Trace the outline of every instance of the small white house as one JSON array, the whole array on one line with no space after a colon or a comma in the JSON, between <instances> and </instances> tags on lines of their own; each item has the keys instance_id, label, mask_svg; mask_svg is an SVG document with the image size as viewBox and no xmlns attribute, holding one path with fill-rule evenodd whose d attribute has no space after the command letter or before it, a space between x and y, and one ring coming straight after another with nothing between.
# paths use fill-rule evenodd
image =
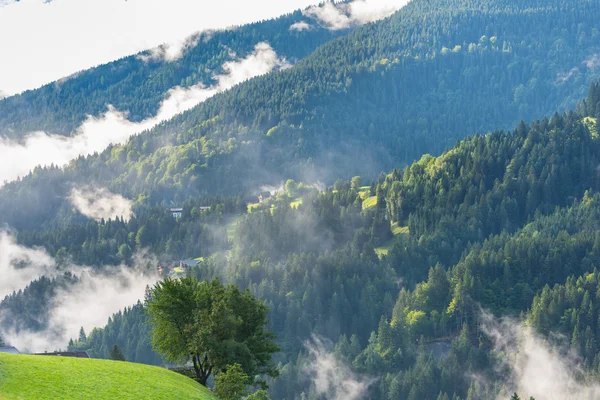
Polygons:
<instances>
[{"instance_id":1,"label":"small white house","mask_svg":"<svg viewBox=\"0 0 600 400\"><path fill-rule=\"evenodd\" d=\"M174 219L179 219L182 217L183 209L184 208L170 208L169 210L171 213Z\"/></svg>"}]
</instances>

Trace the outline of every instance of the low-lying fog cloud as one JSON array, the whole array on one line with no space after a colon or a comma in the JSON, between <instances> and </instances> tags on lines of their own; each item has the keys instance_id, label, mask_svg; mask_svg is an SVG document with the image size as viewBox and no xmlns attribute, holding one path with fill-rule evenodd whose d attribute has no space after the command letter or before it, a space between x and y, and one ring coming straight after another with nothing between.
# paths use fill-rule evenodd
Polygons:
<instances>
[{"instance_id":1,"label":"low-lying fog cloud","mask_svg":"<svg viewBox=\"0 0 600 400\"><path fill-rule=\"evenodd\" d=\"M55 294L54 299L49 305L48 328L42 332L16 331L0 328L0 335L4 340L22 351L31 352L43 352L66 348L69 339L76 338L81 327L88 332L94 328L104 326L111 315L126 307L134 305L138 300L143 300L146 288L159 280L156 270L157 260L145 254L136 254L133 267L123 266L106 268L100 273L93 272L90 268L71 265L62 267L79 277L77 283L61 289ZM0 298L26 287L30 282L43 276L54 277L59 273L57 263L42 249L30 249L16 244L13 238L6 232L0 232ZM0 315L0 321L6 318L11 321L12 317L8 315Z\"/></svg>"},{"instance_id":2,"label":"low-lying fog cloud","mask_svg":"<svg viewBox=\"0 0 600 400\"><path fill-rule=\"evenodd\" d=\"M277 186L271 185L264 185L259 188L260 192L268 192L273 196L275 196L280 193L284 191L285 191L284 183L281 183L281 184Z\"/></svg>"},{"instance_id":3,"label":"low-lying fog cloud","mask_svg":"<svg viewBox=\"0 0 600 400\"><path fill-rule=\"evenodd\" d=\"M54 259L48 255L44 249L32 249L21 246L17 244L13 236L5 231L0 231L0 301L6 296L17 290L24 288L28 283L42 276L54 276L56 272Z\"/></svg>"},{"instance_id":4,"label":"low-lying fog cloud","mask_svg":"<svg viewBox=\"0 0 600 400\"><path fill-rule=\"evenodd\" d=\"M210 39L212 35L210 31L200 33L196 33L191 35L186 38L168 43L162 44L139 55L138 58L146 62L161 62L159 61L172 62L178 60L184 55L187 50L196 46L201 39L205 42Z\"/></svg>"},{"instance_id":5,"label":"low-lying fog cloud","mask_svg":"<svg viewBox=\"0 0 600 400\"><path fill-rule=\"evenodd\" d=\"M582 64L588 69L593 71L600 67L600 55L598 54L594 54L586 59Z\"/></svg>"},{"instance_id":6,"label":"low-lying fog cloud","mask_svg":"<svg viewBox=\"0 0 600 400\"><path fill-rule=\"evenodd\" d=\"M577 66L572 67L569 71L565 72L561 72L557 73L557 77L554 83L563 83L569 80L573 77L581 73L596 73L600 65L600 54L593 54L588 57L582 62Z\"/></svg>"},{"instance_id":7,"label":"low-lying fog cloud","mask_svg":"<svg viewBox=\"0 0 600 400\"><path fill-rule=\"evenodd\" d=\"M60 290L55 296L50 308L48 329L40 332L21 331L17 333L13 331L3 331L0 326L0 333L5 341L16 347L21 351L36 352L53 351L59 349L66 349L68 342L71 338L77 338L81 326L88 332L95 328L105 326L110 316L126 307L132 306L139 300L143 300L146 287L153 284L158 280L157 276L140 269L130 269L126 267L111 268L101 274L94 274L87 270L82 273L78 282L64 290Z\"/></svg>"},{"instance_id":8,"label":"low-lying fog cloud","mask_svg":"<svg viewBox=\"0 0 600 400\"><path fill-rule=\"evenodd\" d=\"M284 60L280 59L268 43L256 44L254 51L244 59L228 62L223 65L224 74L214 76L215 84L208 87L200 84L186 88L176 87L170 90L167 97L162 103L156 116L138 123L129 121L126 113L118 111L109 105L108 112L101 117L89 117L71 138L39 132L28 135L21 143L0 137L0 185L6 181L11 181L28 173L38 165L65 165L71 160L81 155L89 155L103 150L111 144L123 144L133 135L152 128L158 124L192 108L216 94L254 77L268 73L276 68L285 68L290 65Z\"/></svg>"},{"instance_id":9,"label":"low-lying fog cloud","mask_svg":"<svg viewBox=\"0 0 600 400\"><path fill-rule=\"evenodd\" d=\"M300 21L295 23L290 26L289 30L294 31L300 31L311 30L312 28L312 26L308 23L304 21Z\"/></svg>"},{"instance_id":10,"label":"low-lying fog cloud","mask_svg":"<svg viewBox=\"0 0 600 400\"><path fill-rule=\"evenodd\" d=\"M175 52L177 45L196 32L221 29L276 17L319 2L315 0L258 0L250 1L232 0L210 1L170 0L54 0L50 2L43 0L0 0L0 6L5 5L0 12L0 48L2 52L2 61L0 65L0 89L11 95L29 89L33 89L77 72L152 48L164 43Z\"/></svg>"},{"instance_id":11,"label":"low-lying fog cloud","mask_svg":"<svg viewBox=\"0 0 600 400\"><path fill-rule=\"evenodd\" d=\"M114 194L104 188L99 188L85 187L80 189L74 188L71 193L69 199L74 208L82 214L97 221L120 218L121 217L127 222L133 214L132 207L132 202L120 195Z\"/></svg>"},{"instance_id":12,"label":"low-lying fog cloud","mask_svg":"<svg viewBox=\"0 0 600 400\"><path fill-rule=\"evenodd\" d=\"M598 382L588 383L582 383L575 377L583 376L581 366L575 356L566 349L554 345L522 324L510 319L498 320L491 316L484 313L482 317L483 323L481 328L494 340L495 350L506 354L505 363L512 372L510 378L505 384L507 389L505 393L500 394L497 400L508 399L515 391L522 399L528 399L532 395L535 399L552 400L569 400L596 399L600 398L600 386Z\"/></svg>"},{"instance_id":13,"label":"low-lying fog cloud","mask_svg":"<svg viewBox=\"0 0 600 400\"><path fill-rule=\"evenodd\" d=\"M335 5L327 1L323 6L317 7L312 7L304 11L304 15L313 19L318 23L332 30L339 30L379 20L388 17L408 3L408 0L357 0L348 4L341 4ZM311 28L308 24L304 25L295 24L289 29L304 30Z\"/></svg>"},{"instance_id":14,"label":"low-lying fog cloud","mask_svg":"<svg viewBox=\"0 0 600 400\"><path fill-rule=\"evenodd\" d=\"M304 344L309 353L309 360L305 366L305 370L312 380L317 394L331 400L352 400L363 399L369 387L374 381L357 375L346 365L335 357L332 352L328 351L323 340L315 336L311 341Z\"/></svg>"}]
</instances>

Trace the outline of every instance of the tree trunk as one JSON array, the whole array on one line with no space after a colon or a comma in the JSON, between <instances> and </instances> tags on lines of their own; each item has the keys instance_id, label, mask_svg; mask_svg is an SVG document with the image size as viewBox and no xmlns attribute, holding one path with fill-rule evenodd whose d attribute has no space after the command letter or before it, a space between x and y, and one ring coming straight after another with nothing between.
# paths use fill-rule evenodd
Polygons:
<instances>
[{"instance_id":1,"label":"tree trunk","mask_svg":"<svg viewBox=\"0 0 600 400\"><path fill-rule=\"evenodd\" d=\"M197 382L206 387L207 385L208 375L198 373L198 370L196 374L197 375L197 379L196 377Z\"/></svg>"},{"instance_id":2,"label":"tree trunk","mask_svg":"<svg viewBox=\"0 0 600 400\"><path fill-rule=\"evenodd\" d=\"M196 381L202 385L206 387L208 379L212 372L212 367L208 365L208 359L209 358L205 357L204 363L200 362L200 357L196 355L192 355L193 366L195 371L196 377ZM205 366L202 364L207 364Z\"/></svg>"}]
</instances>

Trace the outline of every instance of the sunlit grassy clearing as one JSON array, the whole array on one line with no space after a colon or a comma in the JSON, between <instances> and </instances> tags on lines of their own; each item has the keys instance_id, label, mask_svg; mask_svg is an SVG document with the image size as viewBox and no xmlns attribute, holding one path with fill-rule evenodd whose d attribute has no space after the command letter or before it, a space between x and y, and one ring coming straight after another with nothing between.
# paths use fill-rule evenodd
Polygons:
<instances>
[{"instance_id":1,"label":"sunlit grassy clearing","mask_svg":"<svg viewBox=\"0 0 600 400\"><path fill-rule=\"evenodd\" d=\"M68 358L62 357L0 354L0 396L8 400L30 400L59 399L63 400L84 399L110 400L115 399L129 400L146 399L184 399L217 400L210 391L189 378L162 368L132 363L93 359Z\"/></svg>"},{"instance_id":2,"label":"sunlit grassy clearing","mask_svg":"<svg viewBox=\"0 0 600 400\"><path fill-rule=\"evenodd\" d=\"M409 235L409 230L408 226L400 226L396 223L392 223L391 230L395 238L393 238L383 245L379 247L374 249L376 253L380 258L384 256L389 254L389 252L393 247L395 243L396 239L399 235Z\"/></svg>"}]
</instances>

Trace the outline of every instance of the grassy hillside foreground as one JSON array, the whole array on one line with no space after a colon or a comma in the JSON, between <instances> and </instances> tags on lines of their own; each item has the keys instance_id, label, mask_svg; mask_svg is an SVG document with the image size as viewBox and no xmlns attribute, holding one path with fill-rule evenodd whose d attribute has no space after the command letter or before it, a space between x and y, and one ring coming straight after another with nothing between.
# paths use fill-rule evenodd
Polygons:
<instances>
[{"instance_id":1,"label":"grassy hillside foreground","mask_svg":"<svg viewBox=\"0 0 600 400\"><path fill-rule=\"evenodd\" d=\"M38 400L47 399L182 399L216 400L215 396L208 390L185 376L160 368L131 363L92 359L83 359L56 357L0 354L0 400L34 399Z\"/></svg>"}]
</instances>

